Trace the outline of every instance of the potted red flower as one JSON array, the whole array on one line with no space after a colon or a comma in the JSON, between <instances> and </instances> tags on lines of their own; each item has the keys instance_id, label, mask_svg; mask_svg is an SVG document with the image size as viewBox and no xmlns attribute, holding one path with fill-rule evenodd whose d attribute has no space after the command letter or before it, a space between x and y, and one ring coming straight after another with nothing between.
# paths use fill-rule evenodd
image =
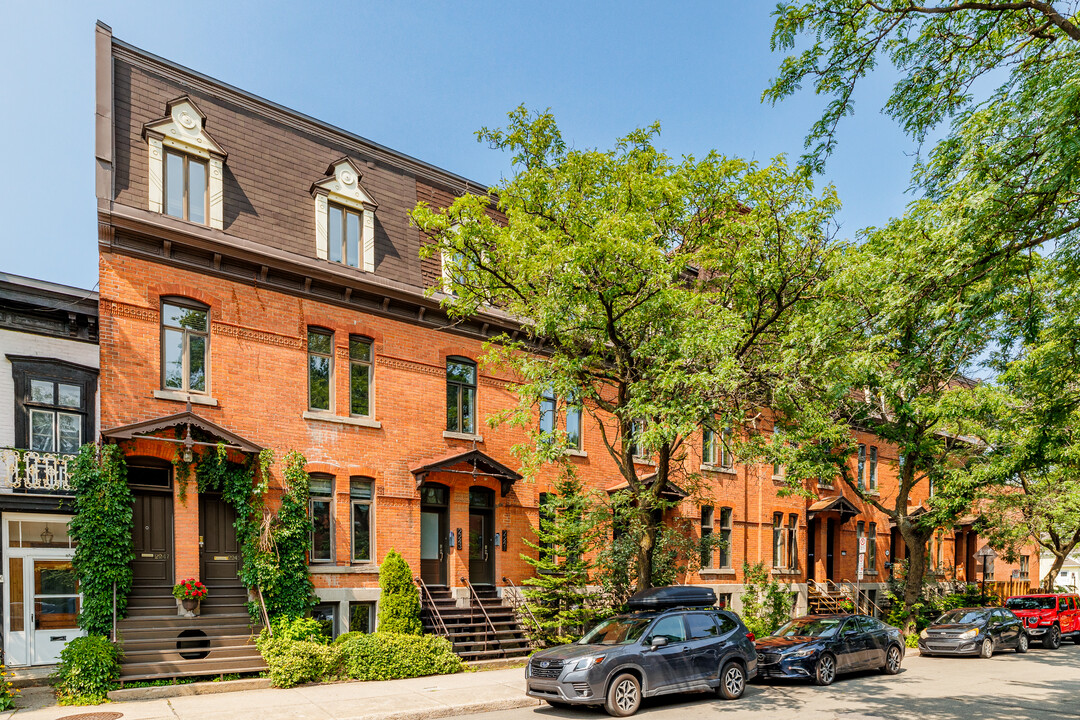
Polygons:
<instances>
[{"instance_id":1,"label":"potted red flower","mask_svg":"<svg viewBox=\"0 0 1080 720\"><path fill-rule=\"evenodd\" d=\"M199 607L201 600L208 595L208 590L206 586L198 580L194 578L189 578L179 581L173 588L172 593L182 607L184 612L182 614L191 617L198 614Z\"/></svg>"}]
</instances>

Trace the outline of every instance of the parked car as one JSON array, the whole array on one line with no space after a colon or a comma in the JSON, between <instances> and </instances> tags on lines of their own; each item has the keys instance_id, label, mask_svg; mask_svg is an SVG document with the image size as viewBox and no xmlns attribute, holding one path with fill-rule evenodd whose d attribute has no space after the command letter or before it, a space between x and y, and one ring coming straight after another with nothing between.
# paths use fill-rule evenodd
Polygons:
<instances>
[{"instance_id":1,"label":"parked car","mask_svg":"<svg viewBox=\"0 0 1080 720\"><path fill-rule=\"evenodd\" d=\"M1022 620L1028 635L1033 639L1041 640L1042 646L1051 649L1059 648L1063 636L1072 639L1074 643L1080 644L1080 598L1075 594L1052 594L1048 593L1009 597L1004 605Z\"/></svg>"},{"instance_id":2,"label":"parked car","mask_svg":"<svg viewBox=\"0 0 1080 720\"><path fill-rule=\"evenodd\" d=\"M830 685L839 673L866 669L879 669L890 675L899 673L905 652L905 645L900 631L869 616L841 614L806 615L788 622L771 635L757 640L758 674L762 678L812 679L817 685Z\"/></svg>"},{"instance_id":3,"label":"parked car","mask_svg":"<svg viewBox=\"0 0 1080 720\"><path fill-rule=\"evenodd\" d=\"M921 655L975 655L988 659L996 650L1013 649L1018 653L1027 652L1029 645L1029 635L1020 619L1010 610L1002 608L983 607L979 608L961 608L947 611L920 633L918 644Z\"/></svg>"},{"instance_id":4,"label":"parked car","mask_svg":"<svg viewBox=\"0 0 1080 720\"><path fill-rule=\"evenodd\" d=\"M638 711L642 698L674 693L710 690L726 700L741 697L747 681L755 676L757 662L751 635L736 614L715 607L716 595L710 588L679 586L641 591L630 598L628 612L600 622L577 642L536 652L526 667L527 694L555 706L578 705L602 705L612 716L623 717Z\"/></svg>"}]
</instances>

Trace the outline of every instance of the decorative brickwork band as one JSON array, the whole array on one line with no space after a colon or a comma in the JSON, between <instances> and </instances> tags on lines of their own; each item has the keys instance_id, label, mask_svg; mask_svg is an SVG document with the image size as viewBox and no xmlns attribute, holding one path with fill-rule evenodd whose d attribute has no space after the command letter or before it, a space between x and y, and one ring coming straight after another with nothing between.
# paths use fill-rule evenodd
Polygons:
<instances>
[{"instance_id":1,"label":"decorative brickwork band","mask_svg":"<svg viewBox=\"0 0 1080 720\"><path fill-rule=\"evenodd\" d=\"M159 321L159 314L157 310L152 308L142 307L130 304L112 300L101 299L99 302L99 314L114 317L123 317L157 324Z\"/></svg>"},{"instance_id":2,"label":"decorative brickwork band","mask_svg":"<svg viewBox=\"0 0 1080 720\"><path fill-rule=\"evenodd\" d=\"M256 342L273 346L294 349L301 349L304 345L303 338L296 337L217 322L211 325L213 334L233 338L238 340Z\"/></svg>"}]
</instances>

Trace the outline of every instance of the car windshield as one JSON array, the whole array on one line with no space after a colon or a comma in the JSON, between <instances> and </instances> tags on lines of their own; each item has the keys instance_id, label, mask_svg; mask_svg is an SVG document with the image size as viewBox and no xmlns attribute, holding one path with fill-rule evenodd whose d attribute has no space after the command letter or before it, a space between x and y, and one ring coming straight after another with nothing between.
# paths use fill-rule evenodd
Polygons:
<instances>
[{"instance_id":1,"label":"car windshield","mask_svg":"<svg viewBox=\"0 0 1080 720\"><path fill-rule=\"evenodd\" d=\"M843 618L807 618L794 620L784 625L774 632L772 636L781 637L804 636L817 637L831 637L836 633L843 621Z\"/></svg>"},{"instance_id":2,"label":"car windshield","mask_svg":"<svg viewBox=\"0 0 1080 720\"><path fill-rule=\"evenodd\" d=\"M980 624L986 621L988 613L982 610L967 610L959 609L945 613L937 619L935 624Z\"/></svg>"},{"instance_id":3,"label":"car windshield","mask_svg":"<svg viewBox=\"0 0 1080 720\"><path fill-rule=\"evenodd\" d=\"M650 624L650 619L640 618L622 618L616 617L601 622L577 642L581 644L616 645L632 643L640 639L645 629Z\"/></svg>"},{"instance_id":4,"label":"car windshield","mask_svg":"<svg viewBox=\"0 0 1080 720\"><path fill-rule=\"evenodd\" d=\"M1011 610L1033 610L1056 609L1056 597L1014 597L1007 600L1004 606Z\"/></svg>"}]
</instances>

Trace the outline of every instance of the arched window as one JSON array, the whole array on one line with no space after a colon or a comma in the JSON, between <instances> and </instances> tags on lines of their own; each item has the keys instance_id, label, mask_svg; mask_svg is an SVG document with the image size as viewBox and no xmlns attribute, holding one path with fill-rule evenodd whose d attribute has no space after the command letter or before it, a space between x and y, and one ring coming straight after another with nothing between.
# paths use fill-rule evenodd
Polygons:
<instances>
[{"instance_id":1,"label":"arched window","mask_svg":"<svg viewBox=\"0 0 1080 720\"><path fill-rule=\"evenodd\" d=\"M161 381L163 389L183 392L209 394L210 342L210 319L209 306L186 298L163 298L161 304Z\"/></svg>"}]
</instances>

